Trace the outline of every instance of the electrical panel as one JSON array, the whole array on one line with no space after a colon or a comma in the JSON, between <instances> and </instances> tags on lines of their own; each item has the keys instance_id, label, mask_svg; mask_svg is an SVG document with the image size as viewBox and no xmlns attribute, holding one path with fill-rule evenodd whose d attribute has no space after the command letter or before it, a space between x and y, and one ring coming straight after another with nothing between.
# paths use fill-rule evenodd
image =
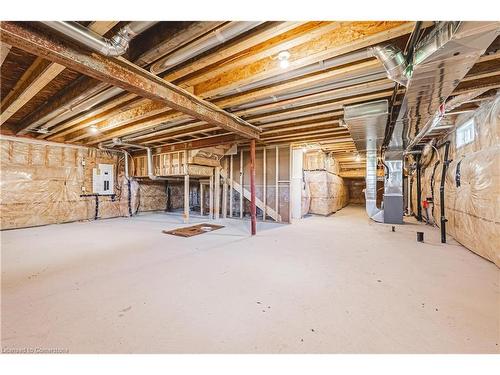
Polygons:
<instances>
[{"instance_id":1,"label":"electrical panel","mask_svg":"<svg viewBox=\"0 0 500 375\"><path fill-rule=\"evenodd\" d=\"M110 195L114 194L114 181L113 164L98 164L98 168L93 168L93 193L96 194L106 195Z\"/></svg>"}]
</instances>

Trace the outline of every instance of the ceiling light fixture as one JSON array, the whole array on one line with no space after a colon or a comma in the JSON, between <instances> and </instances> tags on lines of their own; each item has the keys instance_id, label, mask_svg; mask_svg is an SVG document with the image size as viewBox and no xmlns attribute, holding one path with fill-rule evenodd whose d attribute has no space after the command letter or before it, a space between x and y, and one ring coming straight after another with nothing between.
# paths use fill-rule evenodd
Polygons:
<instances>
[{"instance_id":1,"label":"ceiling light fixture","mask_svg":"<svg viewBox=\"0 0 500 375\"><path fill-rule=\"evenodd\" d=\"M285 69L289 67L289 62L290 54L289 52L285 50L278 53L278 58L280 67L283 69Z\"/></svg>"},{"instance_id":2,"label":"ceiling light fixture","mask_svg":"<svg viewBox=\"0 0 500 375\"><path fill-rule=\"evenodd\" d=\"M89 129L92 134L96 134L100 131L99 130L96 125L91 125Z\"/></svg>"}]
</instances>

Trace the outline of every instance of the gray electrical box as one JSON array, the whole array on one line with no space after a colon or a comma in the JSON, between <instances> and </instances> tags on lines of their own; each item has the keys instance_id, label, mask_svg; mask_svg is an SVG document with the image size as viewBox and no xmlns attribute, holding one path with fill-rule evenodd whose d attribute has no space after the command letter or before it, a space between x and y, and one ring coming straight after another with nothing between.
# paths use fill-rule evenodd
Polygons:
<instances>
[{"instance_id":1,"label":"gray electrical box","mask_svg":"<svg viewBox=\"0 0 500 375\"><path fill-rule=\"evenodd\" d=\"M114 194L114 183L113 164L98 164L97 168L93 168L93 193L103 195L110 195Z\"/></svg>"}]
</instances>

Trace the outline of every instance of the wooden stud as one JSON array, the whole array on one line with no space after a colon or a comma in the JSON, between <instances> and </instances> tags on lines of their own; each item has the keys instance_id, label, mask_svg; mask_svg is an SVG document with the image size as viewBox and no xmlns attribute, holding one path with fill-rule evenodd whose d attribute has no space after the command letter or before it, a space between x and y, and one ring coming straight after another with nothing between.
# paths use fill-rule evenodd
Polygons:
<instances>
[{"instance_id":1,"label":"wooden stud","mask_svg":"<svg viewBox=\"0 0 500 375\"><path fill-rule=\"evenodd\" d=\"M203 100L184 90L123 59L113 59L97 54L85 54L68 44L64 44L49 37L45 34L24 24L3 21L0 25L0 34L1 40L28 52L37 55L81 73L118 87L154 101L162 102L171 108L248 138L260 138L258 129L233 115L220 109L213 104Z\"/></svg>"},{"instance_id":2,"label":"wooden stud","mask_svg":"<svg viewBox=\"0 0 500 375\"><path fill-rule=\"evenodd\" d=\"M33 64L23 76L16 88L10 92L2 102L2 110L0 124L1 126L3 124L29 101L49 83L54 78L65 69L64 66L58 64L48 63L44 60L38 57Z\"/></svg>"},{"instance_id":3,"label":"wooden stud","mask_svg":"<svg viewBox=\"0 0 500 375\"><path fill-rule=\"evenodd\" d=\"M10 51L11 47L11 46L5 43L2 43L0 46L0 66L2 66Z\"/></svg>"}]
</instances>

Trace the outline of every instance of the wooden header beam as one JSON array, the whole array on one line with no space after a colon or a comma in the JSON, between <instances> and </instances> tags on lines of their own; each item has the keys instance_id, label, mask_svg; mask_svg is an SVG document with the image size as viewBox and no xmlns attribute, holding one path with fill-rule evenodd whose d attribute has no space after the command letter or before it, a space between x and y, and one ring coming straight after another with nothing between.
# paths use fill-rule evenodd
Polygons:
<instances>
[{"instance_id":1,"label":"wooden header beam","mask_svg":"<svg viewBox=\"0 0 500 375\"><path fill-rule=\"evenodd\" d=\"M0 27L0 33L2 42L15 46L28 52L107 83L149 99L161 102L176 110L234 133L246 138L259 139L259 129L254 126L208 102L201 99L185 90L180 88L121 58L112 59L95 53L85 53L68 44L64 44L23 23L1 22Z\"/></svg>"}]
</instances>

